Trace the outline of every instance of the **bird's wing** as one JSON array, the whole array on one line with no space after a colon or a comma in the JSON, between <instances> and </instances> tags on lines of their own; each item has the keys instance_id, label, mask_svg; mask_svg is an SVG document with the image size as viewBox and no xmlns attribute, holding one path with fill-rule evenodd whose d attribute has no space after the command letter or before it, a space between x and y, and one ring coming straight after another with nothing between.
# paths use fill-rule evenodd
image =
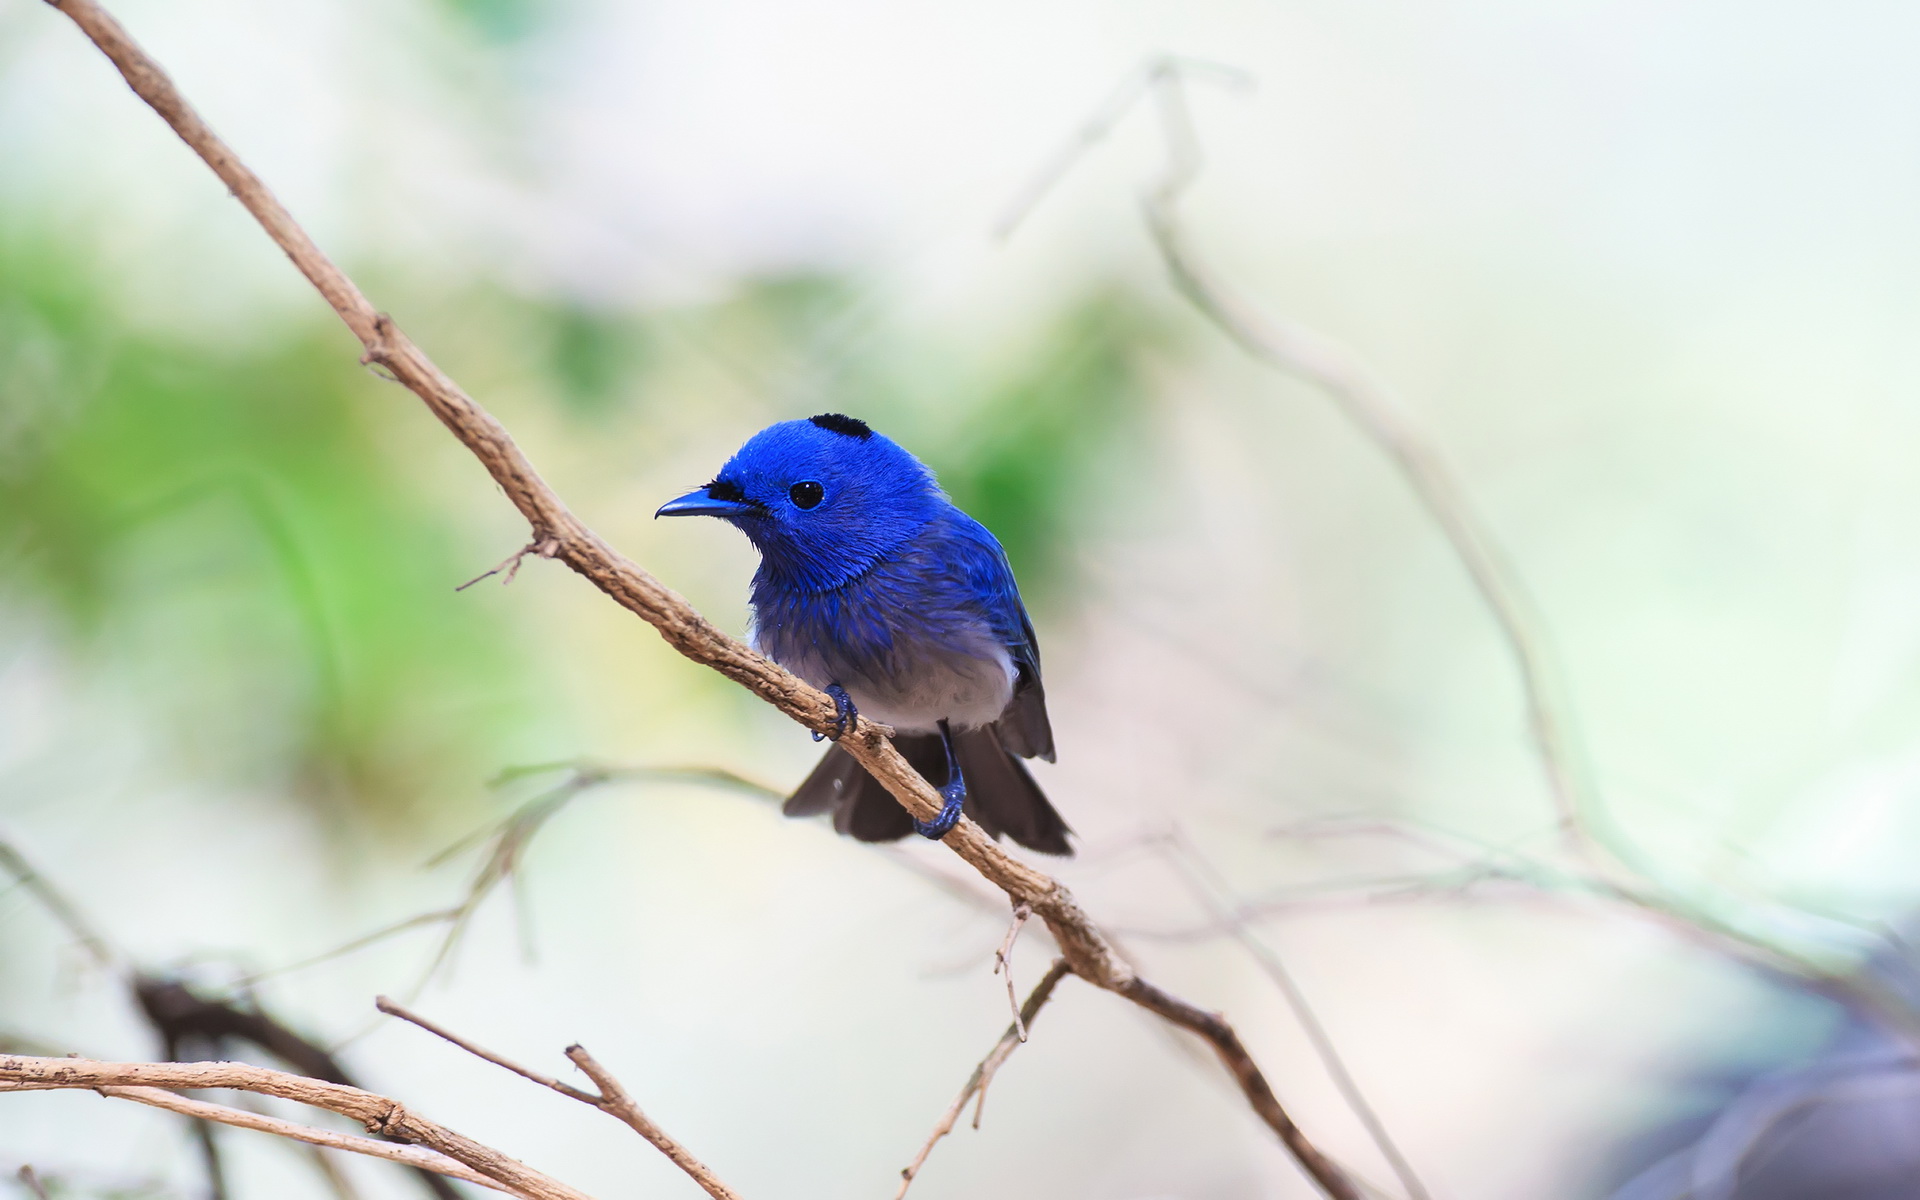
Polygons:
<instances>
[{"instance_id":1,"label":"bird's wing","mask_svg":"<svg viewBox=\"0 0 1920 1200\"><path fill-rule=\"evenodd\" d=\"M1011 701L996 722L1002 744L1017 755L1055 761L1054 743L1046 708L1040 653L1032 624L1003 549L987 528L955 509L955 544L962 557L971 594L984 610L1018 672Z\"/></svg>"}]
</instances>

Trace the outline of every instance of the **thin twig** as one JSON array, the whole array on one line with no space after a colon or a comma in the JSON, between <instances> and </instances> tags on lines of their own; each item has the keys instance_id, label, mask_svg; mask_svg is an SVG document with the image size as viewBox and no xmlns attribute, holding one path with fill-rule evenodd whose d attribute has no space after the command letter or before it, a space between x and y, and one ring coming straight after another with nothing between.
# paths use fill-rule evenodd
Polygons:
<instances>
[{"instance_id":1,"label":"thin twig","mask_svg":"<svg viewBox=\"0 0 1920 1200\"><path fill-rule=\"evenodd\" d=\"M483 1060L577 1101L598 1106L599 1097L517 1063L484 1048L452 1032L385 996L377 996L374 1005L381 1012L412 1024Z\"/></svg>"},{"instance_id":2,"label":"thin twig","mask_svg":"<svg viewBox=\"0 0 1920 1200\"><path fill-rule=\"evenodd\" d=\"M37 1200L50 1200L49 1193L32 1166L29 1164L21 1166L16 1176L20 1181Z\"/></svg>"},{"instance_id":3,"label":"thin twig","mask_svg":"<svg viewBox=\"0 0 1920 1200\"><path fill-rule=\"evenodd\" d=\"M205 123L162 69L95 0L48 0L75 23L117 67L131 88L198 154L328 302L365 348L364 361L387 368L473 453L529 525L531 543L553 542L553 556L651 625L679 653L730 678L816 733L835 733L839 715L831 698L715 627L678 596L594 534L543 480L503 426L450 379L326 257L265 185ZM941 841L1017 903L1025 902L1045 921L1074 972L1091 983L1157 1011L1173 998L1141 982L1060 882L1009 854L965 816ZM940 797L889 741L883 728L862 717L837 742L914 816L929 821L944 807ZM1234 1071L1251 1103L1322 1191L1335 1200L1359 1200L1360 1190L1339 1167L1313 1147L1274 1099L1270 1086L1243 1051Z\"/></svg>"},{"instance_id":4,"label":"thin twig","mask_svg":"<svg viewBox=\"0 0 1920 1200\"><path fill-rule=\"evenodd\" d=\"M598 1092L588 1092L531 1069L484 1048L440 1026L383 996L375 1000L380 1011L411 1023L492 1064L621 1120L664 1154L716 1200L739 1200L738 1196L706 1166L644 1114L615 1076L576 1043L564 1052L592 1081Z\"/></svg>"},{"instance_id":5,"label":"thin twig","mask_svg":"<svg viewBox=\"0 0 1920 1200\"><path fill-rule=\"evenodd\" d=\"M0 837L0 869L13 877L68 933L84 949L97 967L112 968L120 959L106 938L87 921L73 902L28 861L22 852L8 840Z\"/></svg>"},{"instance_id":6,"label":"thin twig","mask_svg":"<svg viewBox=\"0 0 1920 1200\"><path fill-rule=\"evenodd\" d=\"M552 538L529 543L494 567L456 587L455 592L463 591L491 576L505 572L502 582L503 587L511 584L526 557L531 554L550 559L559 546Z\"/></svg>"},{"instance_id":7,"label":"thin twig","mask_svg":"<svg viewBox=\"0 0 1920 1200\"><path fill-rule=\"evenodd\" d=\"M1020 933L1031 914L1031 908L1022 902L1014 907L1011 922L1003 943L995 952L995 974L1004 974L1009 1004L1019 1041L1023 1043L1027 1040L1027 1031L1023 1020L1012 974L1011 953Z\"/></svg>"},{"instance_id":8,"label":"thin twig","mask_svg":"<svg viewBox=\"0 0 1920 1200\"><path fill-rule=\"evenodd\" d=\"M1013 1022L988 1054L974 1069L957 1097L943 1114L911 1163L901 1171L902 1180L894 1200L904 1197L937 1143L951 1132L968 1104L977 1094L980 1098L973 1121L974 1129L979 1127L986 1089L994 1075L1018 1046L1027 1040L1025 1033L1062 979L1073 972L1065 959L1055 961L1017 1012Z\"/></svg>"}]
</instances>

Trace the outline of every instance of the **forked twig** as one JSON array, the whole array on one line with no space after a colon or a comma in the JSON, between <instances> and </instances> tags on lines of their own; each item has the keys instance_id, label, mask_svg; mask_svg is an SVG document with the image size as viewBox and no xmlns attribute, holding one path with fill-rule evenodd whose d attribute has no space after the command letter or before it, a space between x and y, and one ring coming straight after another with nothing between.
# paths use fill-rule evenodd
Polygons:
<instances>
[{"instance_id":1,"label":"forked twig","mask_svg":"<svg viewBox=\"0 0 1920 1200\"><path fill-rule=\"evenodd\" d=\"M461 592L494 575L503 573L502 586L510 585L514 580L524 560L530 555L552 559L559 546L551 537L531 542L489 570L455 587L455 592Z\"/></svg>"},{"instance_id":2,"label":"forked twig","mask_svg":"<svg viewBox=\"0 0 1920 1200\"><path fill-rule=\"evenodd\" d=\"M894 1200L904 1197L937 1143L951 1132L970 1100L979 1097L972 1126L979 1128L986 1090L993 1077L1017 1047L1026 1040L1026 1032L1061 980L1074 972L1064 958L1055 961L1017 1012L1013 1022L985 1058L977 1065L954 1101L942 1115L929 1137L910 1164L901 1171L902 1180Z\"/></svg>"},{"instance_id":3,"label":"forked twig","mask_svg":"<svg viewBox=\"0 0 1920 1200\"><path fill-rule=\"evenodd\" d=\"M1020 933L1031 914L1031 907L1021 902L1014 907L1011 922L1003 943L995 952L995 973L1004 975L1009 1003L1018 1040L1023 1043L1027 1040L1027 1033L1012 974L1011 953Z\"/></svg>"},{"instance_id":4,"label":"forked twig","mask_svg":"<svg viewBox=\"0 0 1920 1200\"><path fill-rule=\"evenodd\" d=\"M375 1000L380 1011L418 1026L481 1059L535 1083L617 1118L653 1145L716 1200L739 1200L738 1194L721 1182L708 1167L651 1120L631 1098L617 1078L578 1044L568 1047L565 1054L596 1085L594 1093L581 1089L516 1063L440 1026L383 996Z\"/></svg>"}]
</instances>

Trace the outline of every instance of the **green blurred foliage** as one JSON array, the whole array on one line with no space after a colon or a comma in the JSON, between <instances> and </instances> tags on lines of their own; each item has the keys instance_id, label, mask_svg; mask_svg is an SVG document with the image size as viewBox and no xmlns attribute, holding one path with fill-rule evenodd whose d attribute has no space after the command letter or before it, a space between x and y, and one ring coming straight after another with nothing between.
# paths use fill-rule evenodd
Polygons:
<instances>
[{"instance_id":1,"label":"green blurred foliage","mask_svg":"<svg viewBox=\"0 0 1920 1200\"><path fill-rule=\"evenodd\" d=\"M546 364L558 387L558 396L573 414L589 420L609 416L632 394L630 385L646 367L653 338L649 323L563 300L531 309L534 324L546 328Z\"/></svg>"},{"instance_id":2,"label":"green blurred foliage","mask_svg":"<svg viewBox=\"0 0 1920 1200\"><path fill-rule=\"evenodd\" d=\"M537 0L440 0L446 9L463 23L490 41L497 43L516 42L534 33L545 21L554 5Z\"/></svg>"},{"instance_id":3,"label":"green blurred foliage","mask_svg":"<svg viewBox=\"0 0 1920 1200\"><path fill-rule=\"evenodd\" d=\"M505 734L531 728L530 649L493 607L449 589L498 553L492 545L463 546L461 514L393 450L395 421L419 414L355 363L350 341L328 321L280 331L251 327L231 343L209 344L151 330L123 316L84 253L0 235L0 606L40 612L76 665L113 684L161 729L184 774L288 794L327 814L415 818L451 800L479 800L473 781L503 765ZM1003 540L1030 601L1043 605L1065 596L1089 521L1123 513L1147 444L1142 368L1155 328L1137 304L1114 289L1092 292L992 367L916 341L858 280L814 273L756 281L721 303L660 310L608 308L480 290L438 319L486 347L473 376L567 415L587 454L618 458L620 441L659 435L683 419L739 421L742 439L765 418L840 408L869 418L929 460L952 495Z\"/></svg>"},{"instance_id":4,"label":"green blurred foliage","mask_svg":"<svg viewBox=\"0 0 1920 1200\"><path fill-rule=\"evenodd\" d=\"M480 751L514 713L525 678L503 633L478 605L457 603L449 586L468 568L452 521L380 444L381 415L396 411L387 388L357 367L350 343L336 327L309 327L235 347L192 345L143 331L120 317L81 257L13 239L0 244L0 603L39 610L78 665L114 677L142 700L193 774L282 789L338 817L354 811L404 819L444 796L468 791Z\"/></svg>"},{"instance_id":5,"label":"green blurred foliage","mask_svg":"<svg viewBox=\"0 0 1920 1200\"><path fill-rule=\"evenodd\" d=\"M958 438L927 447L927 456L954 501L993 531L1003 544L1029 601L1047 602L1074 579L1075 547L1095 513L1130 510L1128 481L1145 477L1146 395L1142 367L1152 331L1147 315L1122 292L1095 292L1065 313L1002 384L979 400Z\"/></svg>"}]
</instances>

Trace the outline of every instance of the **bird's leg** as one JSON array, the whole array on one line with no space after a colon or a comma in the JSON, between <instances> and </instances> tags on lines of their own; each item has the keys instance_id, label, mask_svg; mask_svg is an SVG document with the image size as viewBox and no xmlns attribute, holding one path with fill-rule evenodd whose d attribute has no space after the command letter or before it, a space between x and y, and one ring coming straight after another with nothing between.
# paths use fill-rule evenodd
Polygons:
<instances>
[{"instance_id":1,"label":"bird's leg","mask_svg":"<svg viewBox=\"0 0 1920 1200\"><path fill-rule=\"evenodd\" d=\"M838 682L828 684L824 690L833 700L836 710L834 732L829 736L814 731L811 738L816 742L830 739L837 742L844 736L858 716L858 710L848 693Z\"/></svg>"},{"instance_id":2,"label":"bird's leg","mask_svg":"<svg viewBox=\"0 0 1920 1200\"><path fill-rule=\"evenodd\" d=\"M947 720L941 720L938 726L947 761L948 781L939 790L944 802L941 812L933 821L925 822L915 819L914 826L917 833L931 839L940 839L953 829L960 817L967 795L965 780L955 757L951 733Z\"/></svg>"}]
</instances>

